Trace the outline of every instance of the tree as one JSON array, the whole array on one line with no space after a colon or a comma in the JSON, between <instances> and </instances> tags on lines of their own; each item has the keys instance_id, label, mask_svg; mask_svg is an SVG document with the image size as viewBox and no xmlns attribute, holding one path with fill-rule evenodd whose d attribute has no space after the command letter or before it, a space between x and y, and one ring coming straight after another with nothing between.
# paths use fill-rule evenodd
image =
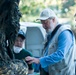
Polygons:
<instances>
[{"instance_id":1,"label":"tree","mask_svg":"<svg viewBox=\"0 0 76 75\"><path fill-rule=\"evenodd\" d=\"M20 27L19 21L21 16L20 12L19 11L18 4L19 6L19 0L0 0L0 75L26 75L28 69L27 68L27 64L25 62L18 60L15 59L13 53L13 47L17 34Z\"/></svg>"},{"instance_id":2,"label":"tree","mask_svg":"<svg viewBox=\"0 0 76 75\"><path fill-rule=\"evenodd\" d=\"M62 13L66 13L66 9L69 10L70 10L70 7L75 5L75 0L66 0L62 2Z\"/></svg>"}]
</instances>

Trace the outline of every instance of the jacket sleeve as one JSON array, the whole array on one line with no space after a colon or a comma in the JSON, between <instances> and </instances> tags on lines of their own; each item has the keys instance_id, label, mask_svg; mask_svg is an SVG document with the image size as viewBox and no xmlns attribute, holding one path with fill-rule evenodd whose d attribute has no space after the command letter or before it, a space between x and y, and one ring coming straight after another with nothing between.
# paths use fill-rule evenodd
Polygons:
<instances>
[{"instance_id":1,"label":"jacket sleeve","mask_svg":"<svg viewBox=\"0 0 76 75\"><path fill-rule=\"evenodd\" d=\"M40 60L41 67L44 68L48 66L56 63L63 59L65 54L69 51L72 45L73 41L72 39L73 37L71 33L72 32L70 32L67 30L66 30L61 33L60 34L58 38L58 47L56 51L56 52L53 53L48 56L41 57Z\"/></svg>"}]
</instances>

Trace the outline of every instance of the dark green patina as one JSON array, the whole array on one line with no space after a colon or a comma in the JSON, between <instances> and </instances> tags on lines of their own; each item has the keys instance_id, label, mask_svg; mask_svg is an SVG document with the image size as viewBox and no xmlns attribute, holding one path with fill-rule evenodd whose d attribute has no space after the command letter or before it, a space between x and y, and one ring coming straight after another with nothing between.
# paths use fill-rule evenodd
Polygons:
<instances>
[{"instance_id":1,"label":"dark green patina","mask_svg":"<svg viewBox=\"0 0 76 75\"><path fill-rule=\"evenodd\" d=\"M20 28L19 19L20 21L21 14L19 10L18 4L19 6L19 0L0 0L0 75L26 75L27 73L27 69L28 71L27 66L27 65L24 61L18 60L15 59L13 53L13 46L18 32Z\"/></svg>"}]
</instances>

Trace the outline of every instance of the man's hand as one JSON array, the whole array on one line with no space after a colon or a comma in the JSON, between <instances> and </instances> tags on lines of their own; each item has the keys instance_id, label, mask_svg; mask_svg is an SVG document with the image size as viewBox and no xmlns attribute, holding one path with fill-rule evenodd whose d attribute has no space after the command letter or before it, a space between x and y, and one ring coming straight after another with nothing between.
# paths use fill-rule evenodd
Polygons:
<instances>
[{"instance_id":1,"label":"man's hand","mask_svg":"<svg viewBox=\"0 0 76 75\"><path fill-rule=\"evenodd\" d=\"M41 61L37 58L32 57L28 56L25 58L26 62L28 62L28 64L34 63L39 64L40 62Z\"/></svg>"}]
</instances>

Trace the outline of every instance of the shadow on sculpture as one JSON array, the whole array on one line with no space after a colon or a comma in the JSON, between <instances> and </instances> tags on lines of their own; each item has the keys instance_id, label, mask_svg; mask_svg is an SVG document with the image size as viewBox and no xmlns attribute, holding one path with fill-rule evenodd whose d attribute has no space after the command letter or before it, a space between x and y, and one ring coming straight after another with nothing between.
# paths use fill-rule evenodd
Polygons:
<instances>
[{"instance_id":1,"label":"shadow on sculpture","mask_svg":"<svg viewBox=\"0 0 76 75\"><path fill-rule=\"evenodd\" d=\"M28 69L26 68L28 68L26 63L24 61L18 60L15 59L13 53L13 46L18 32L20 28L19 19L20 21L21 14L18 7L19 3L19 0L0 0L0 75L27 75L27 73Z\"/></svg>"}]
</instances>

